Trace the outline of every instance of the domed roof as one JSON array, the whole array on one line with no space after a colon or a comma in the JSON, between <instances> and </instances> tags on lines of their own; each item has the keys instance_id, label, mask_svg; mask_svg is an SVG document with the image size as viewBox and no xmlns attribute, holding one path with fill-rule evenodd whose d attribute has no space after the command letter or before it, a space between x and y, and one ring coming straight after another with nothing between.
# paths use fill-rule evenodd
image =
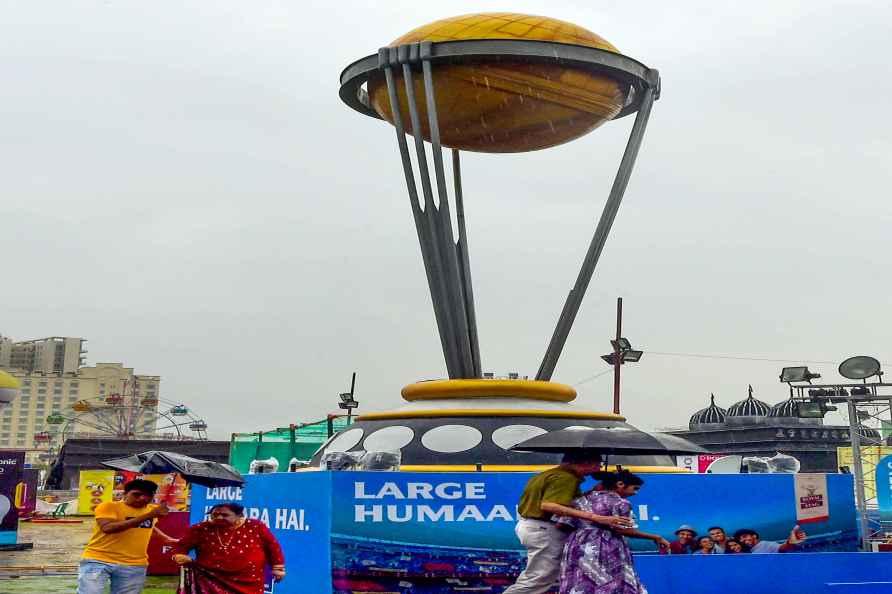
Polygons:
<instances>
[{"instance_id":1,"label":"domed roof","mask_svg":"<svg viewBox=\"0 0 892 594\"><path fill-rule=\"evenodd\" d=\"M715 404L715 397L713 393L710 396L710 405L706 408L697 411L689 420L689 428L693 430L697 427L707 424L723 424L726 419L727 411Z\"/></svg>"},{"instance_id":2,"label":"domed roof","mask_svg":"<svg viewBox=\"0 0 892 594\"><path fill-rule=\"evenodd\" d=\"M753 390L751 384L748 389L749 393L747 399L738 402L734 404L729 408L727 413L729 417L764 417L768 415L771 409L768 404L753 397Z\"/></svg>"},{"instance_id":3,"label":"domed roof","mask_svg":"<svg viewBox=\"0 0 892 594\"><path fill-rule=\"evenodd\" d=\"M867 438L873 440L879 440L881 437L880 433L876 430L872 428L868 427L864 425L858 425L858 432L861 437Z\"/></svg>"},{"instance_id":4,"label":"domed roof","mask_svg":"<svg viewBox=\"0 0 892 594\"><path fill-rule=\"evenodd\" d=\"M798 418L798 404L790 398L772 406L768 416L773 418L782 417L789 417Z\"/></svg>"}]
</instances>

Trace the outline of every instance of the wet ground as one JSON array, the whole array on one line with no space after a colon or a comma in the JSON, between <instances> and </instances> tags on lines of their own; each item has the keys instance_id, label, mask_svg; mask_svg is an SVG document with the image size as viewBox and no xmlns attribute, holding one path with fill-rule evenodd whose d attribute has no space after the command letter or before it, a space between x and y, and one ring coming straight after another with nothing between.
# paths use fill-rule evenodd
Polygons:
<instances>
[{"instance_id":1,"label":"wet ground","mask_svg":"<svg viewBox=\"0 0 892 594\"><path fill-rule=\"evenodd\" d=\"M75 592L77 566L81 552L90 535L92 528L92 518L85 518L83 524L32 524L28 522L20 523L18 539L19 543L34 542L34 549L18 552L0 552L0 594L58 594ZM150 579L142 594L172 594L175 590L175 578L154 577Z\"/></svg>"}]
</instances>

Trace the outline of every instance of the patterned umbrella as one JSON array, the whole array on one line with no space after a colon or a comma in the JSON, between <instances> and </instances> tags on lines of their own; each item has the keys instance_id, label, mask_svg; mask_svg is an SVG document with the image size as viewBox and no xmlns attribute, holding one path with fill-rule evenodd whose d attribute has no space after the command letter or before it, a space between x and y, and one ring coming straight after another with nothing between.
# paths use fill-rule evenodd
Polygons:
<instances>
[{"instance_id":1,"label":"patterned umbrella","mask_svg":"<svg viewBox=\"0 0 892 594\"><path fill-rule=\"evenodd\" d=\"M531 438L510 448L516 451L539 452L567 452L581 450L590 450L605 454L691 454L708 452L699 446L687 440L667 434L644 431L626 426L604 428L574 427L550 432Z\"/></svg>"}]
</instances>

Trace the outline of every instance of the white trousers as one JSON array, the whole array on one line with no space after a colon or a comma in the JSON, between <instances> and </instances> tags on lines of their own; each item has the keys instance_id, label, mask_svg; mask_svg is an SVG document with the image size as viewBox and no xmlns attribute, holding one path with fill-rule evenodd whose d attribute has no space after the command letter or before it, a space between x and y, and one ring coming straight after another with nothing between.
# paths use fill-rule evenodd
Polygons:
<instances>
[{"instance_id":1,"label":"white trousers","mask_svg":"<svg viewBox=\"0 0 892 594\"><path fill-rule=\"evenodd\" d=\"M516 525L515 532L522 545L527 549L527 564L525 569L518 577L515 584L504 590L503 594L541 594L547 592L557 581L559 577L561 559L567 534L558 529L553 523L536 520L522 519Z\"/></svg>"}]
</instances>

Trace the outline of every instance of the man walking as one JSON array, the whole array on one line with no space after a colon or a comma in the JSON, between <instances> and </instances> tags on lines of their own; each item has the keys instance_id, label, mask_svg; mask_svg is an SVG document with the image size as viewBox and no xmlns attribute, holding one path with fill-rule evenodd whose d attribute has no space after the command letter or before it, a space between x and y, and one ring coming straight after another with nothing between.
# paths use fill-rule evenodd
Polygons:
<instances>
[{"instance_id":1,"label":"man walking","mask_svg":"<svg viewBox=\"0 0 892 594\"><path fill-rule=\"evenodd\" d=\"M83 553L78 575L78 594L104 594L106 583L110 582L110 594L138 594L143 590L148 562L147 553L148 543L154 529L168 544L176 541L154 527L155 520L168 514L167 506L151 504L158 486L149 480L137 479L124 484L124 497L122 501L101 503L95 510L95 524L93 533Z\"/></svg>"},{"instance_id":2,"label":"man walking","mask_svg":"<svg viewBox=\"0 0 892 594\"><path fill-rule=\"evenodd\" d=\"M581 495L579 488L585 477L600 470L600 458L597 454L585 453L567 453L560 466L543 472L530 479L525 488L518 507L521 518L517 524L516 531L518 538L527 551L527 565L514 584L505 590L503 594L540 594L545 592L559 579L560 561L567 534L558 529L552 519L553 515L574 517L617 528L631 528L631 519L623 517L603 516L578 510L570 506L575 498Z\"/></svg>"}]
</instances>

